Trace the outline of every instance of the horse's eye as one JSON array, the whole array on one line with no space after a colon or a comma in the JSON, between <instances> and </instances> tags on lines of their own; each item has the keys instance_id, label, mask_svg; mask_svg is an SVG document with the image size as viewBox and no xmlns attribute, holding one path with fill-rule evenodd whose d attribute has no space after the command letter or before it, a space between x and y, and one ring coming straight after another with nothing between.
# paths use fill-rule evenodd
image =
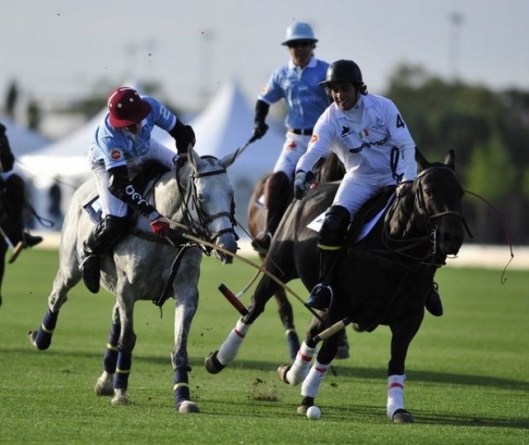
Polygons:
<instances>
[{"instance_id":1,"label":"horse's eye","mask_svg":"<svg viewBox=\"0 0 529 445\"><path fill-rule=\"evenodd\" d=\"M198 193L197 195L197 199L200 201L204 201L205 199L205 195L202 193Z\"/></svg>"},{"instance_id":2,"label":"horse's eye","mask_svg":"<svg viewBox=\"0 0 529 445\"><path fill-rule=\"evenodd\" d=\"M425 195L429 198L431 198L433 195L432 191L428 188L424 188L423 190Z\"/></svg>"}]
</instances>

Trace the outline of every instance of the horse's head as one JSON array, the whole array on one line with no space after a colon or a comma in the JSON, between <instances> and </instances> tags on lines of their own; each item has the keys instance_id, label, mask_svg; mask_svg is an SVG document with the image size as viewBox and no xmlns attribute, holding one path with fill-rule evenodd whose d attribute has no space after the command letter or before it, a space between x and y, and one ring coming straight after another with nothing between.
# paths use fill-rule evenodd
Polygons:
<instances>
[{"instance_id":1,"label":"horse's head","mask_svg":"<svg viewBox=\"0 0 529 445\"><path fill-rule=\"evenodd\" d=\"M443 255L456 255L463 243L466 223L462 214L462 199L464 192L455 174L455 155L453 149L448 152L443 163L438 162L429 163L417 148L416 155L418 170L418 176L414 185L416 210L420 216L426 220L431 232L431 236L435 238L435 245L438 252Z\"/></svg>"},{"instance_id":2,"label":"horse's head","mask_svg":"<svg viewBox=\"0 0 529 445\"><path fill-rule=\"evenodd\" d=\"M190 176L192 180L191 191L192 206L196 220L195 225L207 242L214 244L221 249L215 251L216 256L224 263L231 263L234 258L225 252L235 254L237 250L237 240L234 230L235 221L234 190L227 174L227 167L231 164L223 159L221 161L208 155L202 158L191 148L188 155L188 164L191 169Z\"/></svg>"}]
</instances>

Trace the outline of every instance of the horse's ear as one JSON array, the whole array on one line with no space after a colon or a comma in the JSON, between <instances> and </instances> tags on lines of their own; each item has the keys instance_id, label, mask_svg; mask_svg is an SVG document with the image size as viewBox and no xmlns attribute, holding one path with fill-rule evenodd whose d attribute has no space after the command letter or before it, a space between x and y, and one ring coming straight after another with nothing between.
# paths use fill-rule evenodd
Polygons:
<instances>
[{"instance_id":1,"label":"horse's ear","mask_svg":"<svg viewBox=\"0 0 529 445\"><path fill-rule=\"evenodd\" d=\"M445 157L444 163L453 170L455 171L455 153L453 149L450 149L447 153Z\"/></svg>"},{"instance_id":2,"label":"horse's ear","mask_svg":"<svg viewBox=\"0 0 529 445\"><path fill-rule=\"evenodd\" d=\"M415 158L418 166L418 170L421 171L427 168L430 164L423 155L418 148L419 147L415 147Z\"/></svg>"},{"instance_id":3,"label":"horse's ear","mask_svg":"<svg viewBox=\"0 0 529 445\"><path fill-rule=\"evenodd\" d=\"M220 161L221 166L225 168L226 169L233 164L236 159L238 155L238 150L234 151L234 152L223 157Z\"/></svg>"},{"instance_id":4,"label":"horse's ear","mask_svg":"<svg viewBox=\"0 0 529 445\"><path fill-rule=\"evenodd\" d=\"M200 157L197 152L196 152L192 146L191 145L188 149L188 154L187 159L188 157L188 163L190 163L195 170L197 169L197 165L198 165L200 161Z\"/></svg>"}]
</instances>

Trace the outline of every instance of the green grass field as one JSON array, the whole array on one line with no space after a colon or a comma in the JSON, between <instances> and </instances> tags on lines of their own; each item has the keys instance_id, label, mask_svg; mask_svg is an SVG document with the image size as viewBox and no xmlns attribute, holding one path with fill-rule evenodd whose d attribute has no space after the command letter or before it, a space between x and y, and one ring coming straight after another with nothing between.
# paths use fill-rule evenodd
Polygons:
<instances>
[{"instance_id":1,"label":"green grass field","mask_svg":"<svg viewBox=\"0 0 529 445\"><path fill-rule=\"evenodd\" d=\"M500 284L501 271L445 268L437 274L445 307L445 316L437 319L427 314L421 330L410 347L407 363L406 406L415 416L416 424L393 424L386 418L386 365L389 358L389 329L381 327L371 334L358 334L348 330L352 358L335 362L316 401L323 411L321 419L313 422L295 413L301 399L299 387L289 387L276 378L277 365L288 361L287 347L274 300L251 330L236 361L218 375L209 375L203 367L204 356L221 345L239 316L216 289L221 281L237 292L250 280L254 270L242 263L224 267L215 259L207 258L202 264L201 299L188 346L193 370L190 377L192 396L202 412L198 414L179 415L174 408L172 393L172 370L169 356L173 343L173 303L168 301L161 311L146 301L136 306L135 327L138 336L129 387L132 406L112 407L109 398L97 398L92 389L102 370L102 357L108 333L113 297L104 291L92 296L81 283L70 294L70 301L63 307L50 349L38 352L26 339L26 332L38 328L46 309L46 303L58 262L57 251L37 250L23 252L14 265L8 265L3 287L4 304L0 309L1 342L0 347L0 443L13 444L303 444L529 444L529 272L508 270L506 284ZM296 312L298 333L303 334L310 319L308 312L292 297ZM299 295L306 296L299 283L290 283Z\"/></svg>"}]
</instances>

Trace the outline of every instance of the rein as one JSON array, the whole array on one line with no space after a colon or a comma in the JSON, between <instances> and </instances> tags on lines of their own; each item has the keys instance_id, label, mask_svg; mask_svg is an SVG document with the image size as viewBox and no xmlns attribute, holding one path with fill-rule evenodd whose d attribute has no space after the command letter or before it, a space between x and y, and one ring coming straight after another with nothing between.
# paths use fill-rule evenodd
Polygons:
<instances>
[{"instance_id":1,"label":"rein","mask_svg":"<svg viewBox=\"0 0 529 445\"><path fill-rule=\"evenodd\" d=\"M422 181L426 176L430 172L441 169L448 171L455 175L454 171L450 167L443 165L435 165L422 170L418 175L414 182L416 185L414 204L418 214L423 216L426 221L426 235L405 239L397 239L391 236L389 232L389 221L392 215L394 215L401 201L398 198L394 200L384 222L382 241L388 250L398 255L414 262L419 262L418 269L421 264L431 266L440 267L445 264L445 256L440 256L437 250L437 235L438 227L435 221L447 216L455 216L461 220L465 229L471 238L473 237L469 229L465 219L461 212L455 211L446 211L432 214L428 210L425 204L423 196L424 191ZM407 253L414 249L424 245L429 245L430 247L425 255L421 257ZM389 244L398 245L400 247L393 247ZM413 212L411 212L408 218L412 218Z\"/></svg>"}]
</instances>

